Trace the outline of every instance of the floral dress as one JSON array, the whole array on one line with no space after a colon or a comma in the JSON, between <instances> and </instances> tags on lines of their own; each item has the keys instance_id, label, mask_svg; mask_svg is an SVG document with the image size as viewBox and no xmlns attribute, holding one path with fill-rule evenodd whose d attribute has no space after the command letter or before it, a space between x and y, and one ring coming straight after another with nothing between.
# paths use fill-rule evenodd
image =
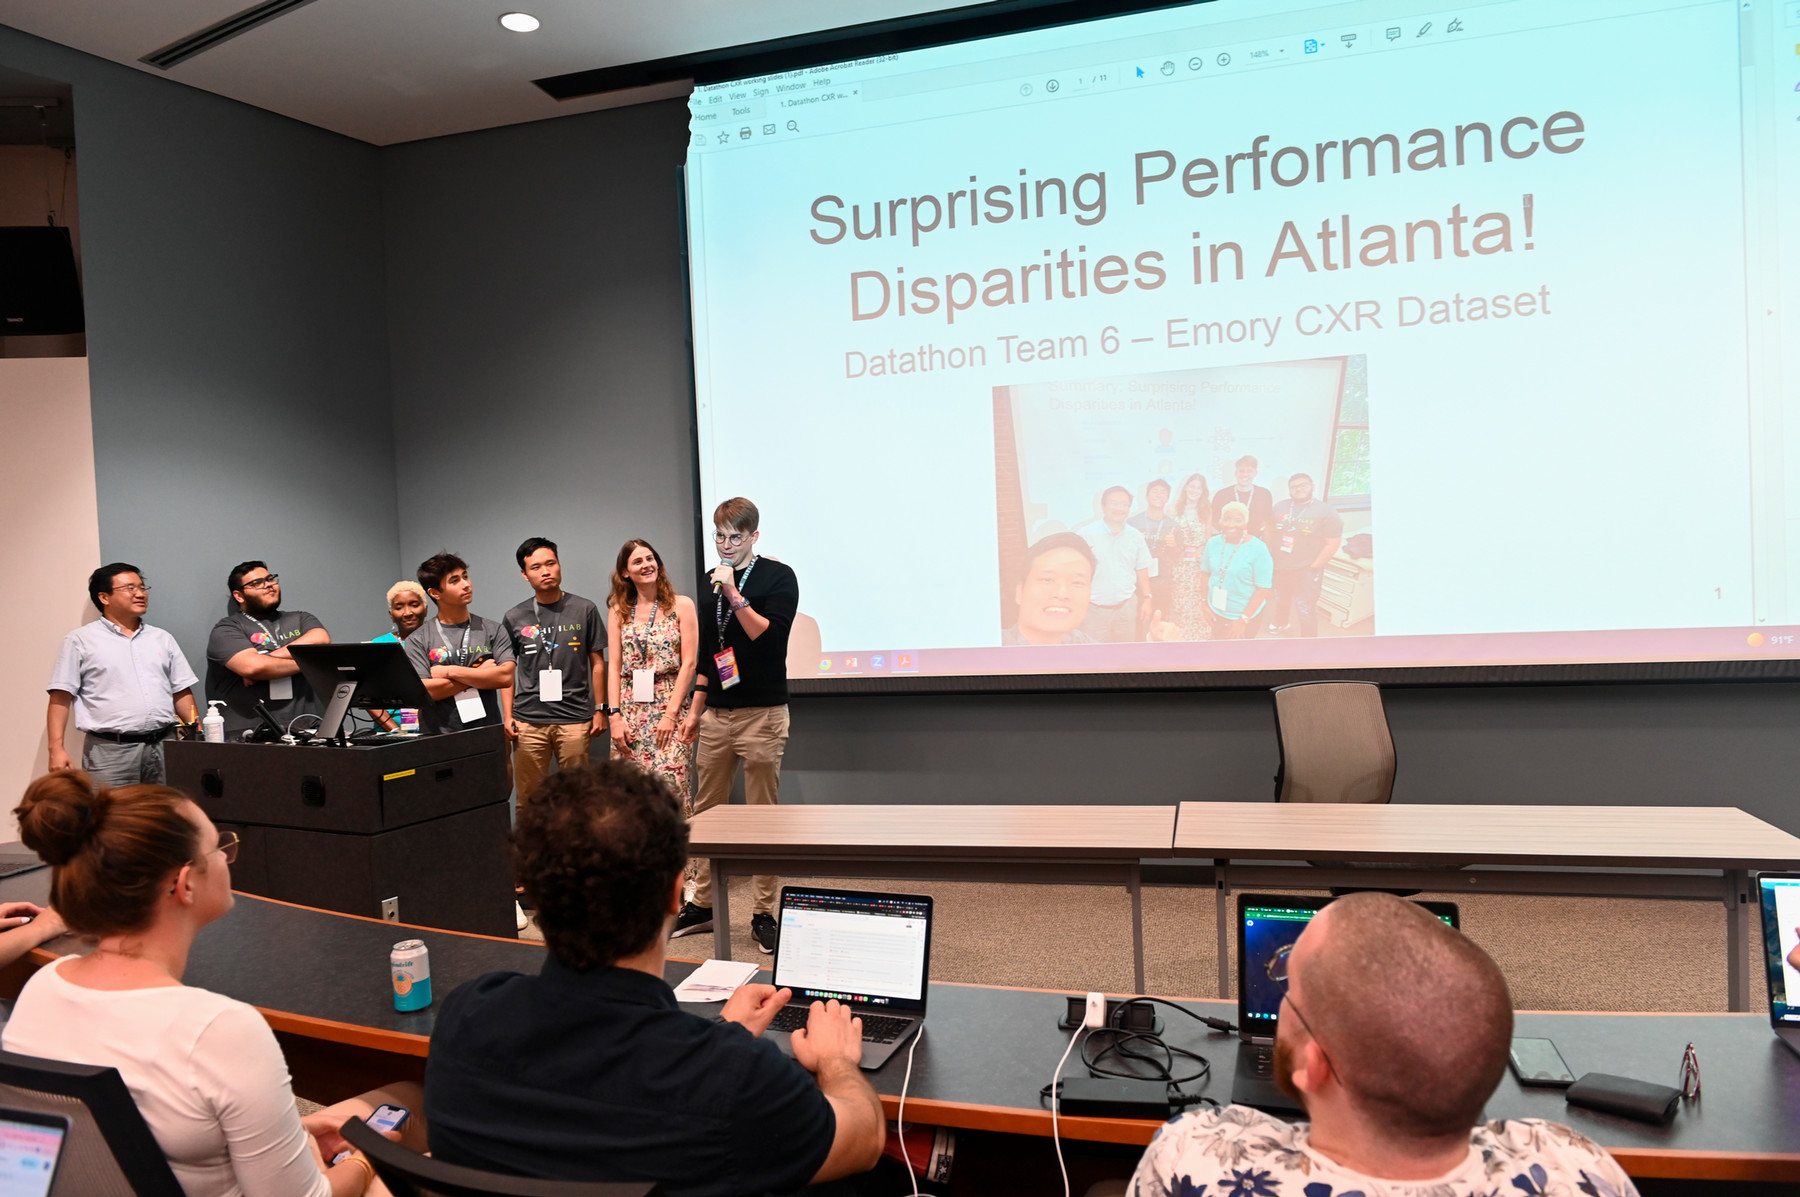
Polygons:
<instances>
[{"instance_id":1,"label":"floral dress","mask_svg":"<svg viewBox=\"0 0 1800 1197\"><path fill-rule=\"evenodd\" d=\"M1173 568L1172 596L1174 609L1166 618L1182 628L1183 638L1189 640L1203 640L1209 638L1210 626L1204 614L1204 595L1201 582L1203 553L1208 539L1208 504L1201 503L1178 517L1175 533L1178 552Z\"/></svg>"},{"instance_id":2,"label":"floral dress","mask_svg":"<svg viewBox=\"0 0 1800 1197\"><path fill-rule=\"evenodd\" d=\"M691 803L690 784L695 746L672 737L667 747L658 748L654 732L667 709L679 676L681 661L680 626L677 613L654 607L648 626L637 622L635 608L630 622L621 628L621 653L619 668L621 717L626 726L628 740L622 745L615 739L610 754L662 774L685 804ZM646 667L655 670L654 701L643 703L631 701L633 672ZM678 723L685 718L692 700L691 693L675 716Z\"/></svg>"}]
</instances>

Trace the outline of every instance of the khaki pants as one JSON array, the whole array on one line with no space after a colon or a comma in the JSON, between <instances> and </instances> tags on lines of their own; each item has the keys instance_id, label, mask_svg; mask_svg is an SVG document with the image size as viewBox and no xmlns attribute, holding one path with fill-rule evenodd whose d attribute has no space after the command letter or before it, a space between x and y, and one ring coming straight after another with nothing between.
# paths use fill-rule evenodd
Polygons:
<instances>
[{"instance_id":1,"label":"khaki pants","mask_svg":"<svg viewBox=\"0 0 1800 1197\"><path fill-rule=\"evenodd\" d=\"M520 803L525 803L547 774L553 758L562 769L571 769L588 763L591 724L535 725L517 723L518 737L513 757L516 789Z\"/></svg>"},{"instance_id":2,"label":"khaki pants","mask_svg":"<svg viewBox=\"0 0 1800 1197\"><path fill-rule=\"evenodd\" d=\"M777 804L781 762L789 729L789 710L785 705L735 709L707 708L703 713L698 741L696 794L693 809L697 814L728 800L740 759L744 764L746 801L751 804ZM774 914L779 883L776 876L753 877L753 913ZM695 860L693 904L709 909L713 904L711 860Z\"/></svg>"}]
</instances>

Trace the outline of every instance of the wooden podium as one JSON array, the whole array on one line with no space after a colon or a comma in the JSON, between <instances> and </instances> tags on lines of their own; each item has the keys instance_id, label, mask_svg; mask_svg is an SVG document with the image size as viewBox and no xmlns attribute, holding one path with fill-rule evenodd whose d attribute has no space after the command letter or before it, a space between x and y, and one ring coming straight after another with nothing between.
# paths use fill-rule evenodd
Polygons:
<instances>
[{"instance_id":1,"label":"wooden podium","mask_svg":"<svg viewBox=\"0 0 1800 1197\"><path fill-rule=\"evenodd\" d=\"M267 897L347 913L474 933L512 937L516 934L512 877L508 853L510 781L504 732L497 726L369 745L336 746L165 741L167 783L191 795L222 830L235 830L244 842L233 871L233 888ZM383 911L395 899L397 915Z\"/></svg>"}]
</instances>

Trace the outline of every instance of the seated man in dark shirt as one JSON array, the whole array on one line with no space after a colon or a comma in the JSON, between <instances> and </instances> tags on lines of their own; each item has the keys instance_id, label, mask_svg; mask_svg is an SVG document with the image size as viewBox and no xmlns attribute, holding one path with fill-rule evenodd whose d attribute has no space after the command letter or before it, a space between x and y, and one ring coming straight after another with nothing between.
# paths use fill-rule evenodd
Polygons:
<instances>
[{"instance_id":1,"label":"seated man in dark shirt","mask_svg":"<svg viewBox=\"0 0 1800 1197\"><path fill-rule=\"evenodd\" d=\"M720 1023L681 1010L663 977L666 944L681 902L688 836L680 805L659 777L619 760L554 773L520 809L514 837L515 873L535 905L549 951L540 975L494 972L460 986L442 1003L432 1037L425 1086L430 1148L439 1159L499 1172L553 1179L660 1182L669 1197L745 1197L782 1193L866 1171L881 1158L886 1125L878 1098L859 1068L862 1022L837 1003L813 1003L807 1028L792 1035L793 1060L760 1036L792 993L747 983L724 1004Z\"/></svg>"}]
</instances>

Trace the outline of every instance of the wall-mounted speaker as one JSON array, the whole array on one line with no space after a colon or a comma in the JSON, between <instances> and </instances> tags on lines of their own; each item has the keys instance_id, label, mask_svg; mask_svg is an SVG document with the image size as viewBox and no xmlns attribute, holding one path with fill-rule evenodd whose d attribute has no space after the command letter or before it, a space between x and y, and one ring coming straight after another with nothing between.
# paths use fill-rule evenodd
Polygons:
<instances>
[{"instance_id":1,"label":"wall-mounted speaker","mask_svg":"<svg viewBox=\"0 0 1800 1197\"><path fill-rule=\"evenodd\" d=\"M85 332L84 308L70 232L67 227L47 226L0 226L0 336L66 335Z\"/></svg>"}]
</instances>

